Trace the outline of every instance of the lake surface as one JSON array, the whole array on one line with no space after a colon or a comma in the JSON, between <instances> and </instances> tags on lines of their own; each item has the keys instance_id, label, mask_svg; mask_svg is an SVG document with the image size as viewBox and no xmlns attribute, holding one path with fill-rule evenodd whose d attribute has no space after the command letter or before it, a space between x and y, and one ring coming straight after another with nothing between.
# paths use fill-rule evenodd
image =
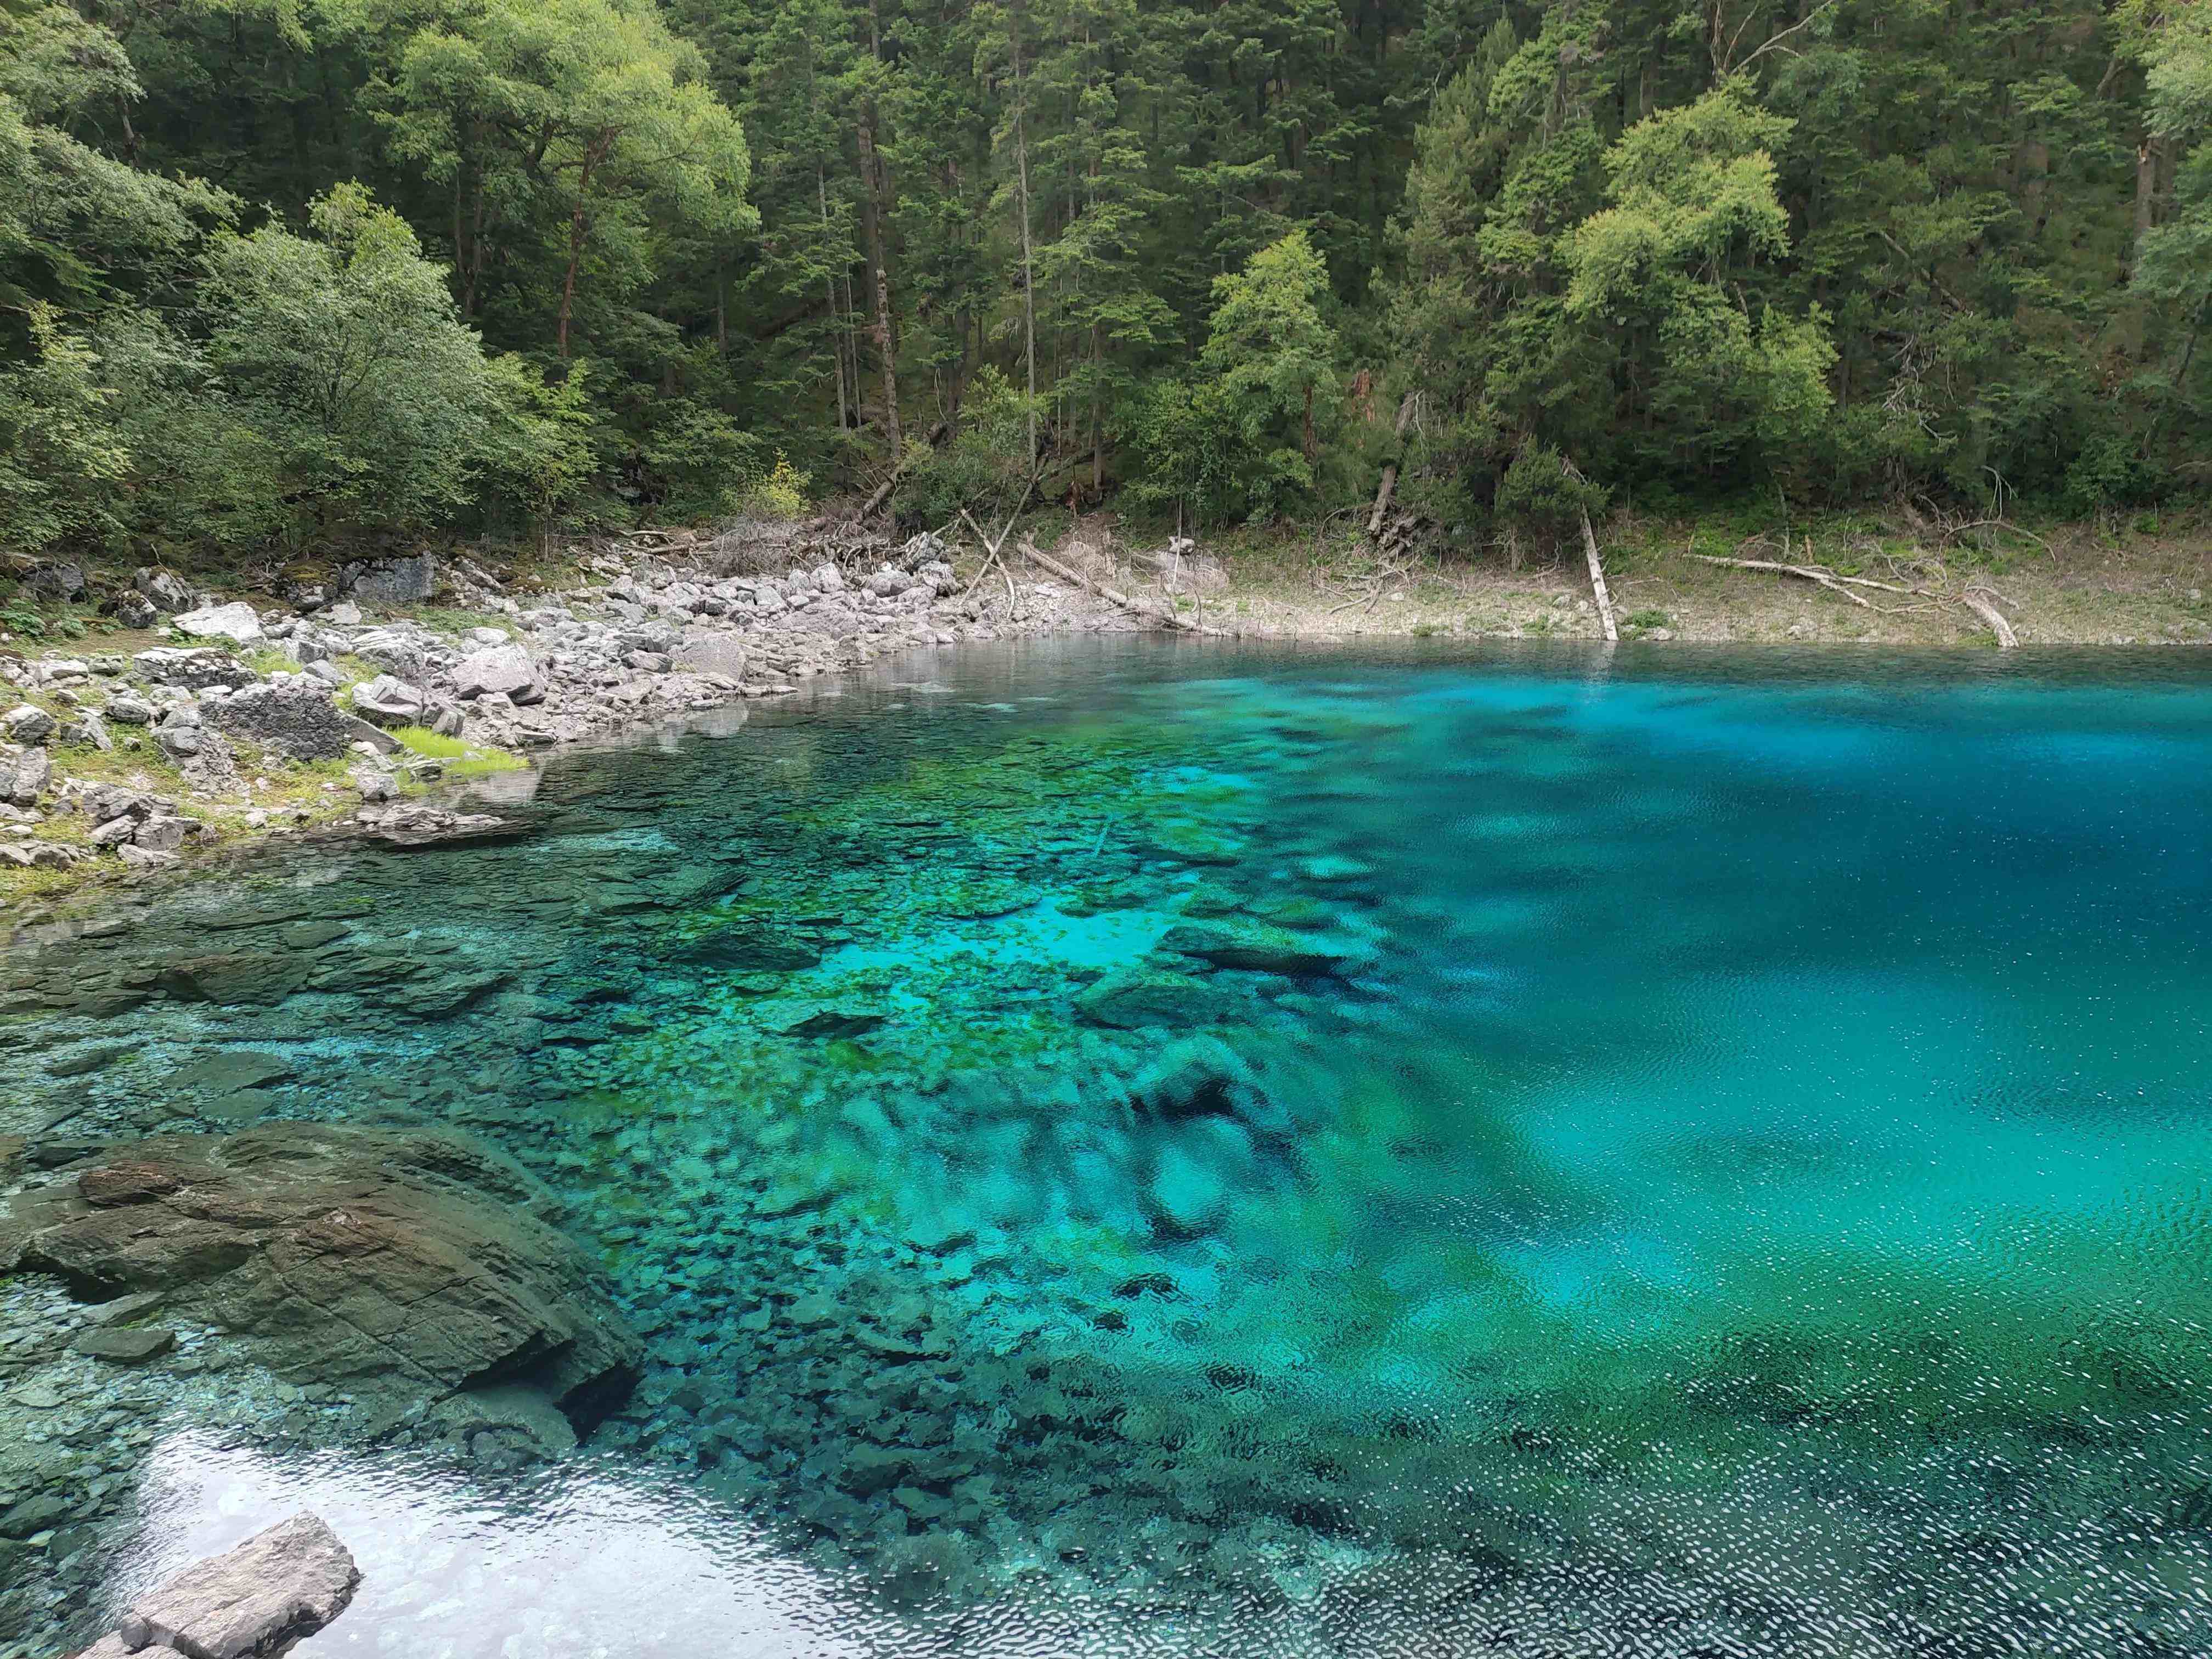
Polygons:
<instances>
[{"instance_id":1,"label":"lake surface","mask_svg":"<svg viewBox=\"0 0 2212 1659\"><path fill-rule=\"evenodd\" d=\"M307 948L349 968L271 1003L10 1016L26 1111L87 1088L103 1111L450 1121L494 1139L553 1184L650 1346L642 1387L568 1464L501 1475L382 1449L285 1453L167 1413L133 1503L102 1536L107 1601L307 1502L337 1526L369 1573L356 1607L301 1655L1068 1655L2173 1656L2212 1649L2212 674L2148 653L1911 657L1668 650L1323 653L1118 641L925 656L729 730L554 762L514 844L404 853L362 846L266 854L173 891L137 923L131 950L265 914L272 940L323 903L343 930ZM217 1100L163 1092L170 1070L224 1046L282 1056L289 1075ZM25 1048L113 1041L140 1044L130 1061L63 1085L21 1064ZM40 972L66 976L112 940L43 947Z\"/></svg>"}]
</instances>

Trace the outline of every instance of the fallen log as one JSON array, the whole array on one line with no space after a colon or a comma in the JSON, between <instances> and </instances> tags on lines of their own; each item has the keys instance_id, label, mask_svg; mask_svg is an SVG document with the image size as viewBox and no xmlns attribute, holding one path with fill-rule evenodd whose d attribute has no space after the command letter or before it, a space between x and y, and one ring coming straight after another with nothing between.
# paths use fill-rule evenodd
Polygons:
<instances>
[{"instance_id":1,"label":"fallen log","mask_svg":"<svg viewBox=\"0 0 2212 1659\"><path fill-rule=\"evenodd\" d=\"M1205 625L1142 602L1103 585L1042 552L1025 533L1019 545L1024 555L1059 579L1092 593L1135 616L1168 629L1216 637L1229 637L1228 631Z\"/></svg>"},{"instance_id":2,"label":"fallen log","mask_svg":"<svg viewBox=\"0 0 2212 1659\"><path fill-rule=\"evenodd\" d=\"M1845 576L1818 568L1769 561L1696 554L1692 556L1708 564L1795 576L1823 586L1863 608L1876 609L1867 599L1850 591L1850 586L1866 586L1897 593L1927 597L1922 590L1906 588L1868 579Z\"/></svg>"},{"instance_id":3,"label":"fallen log","mask_svg":"<svg viewBox=\"0 0 2212 1659\"><path fill-rule=\"evenodd\" d=\"M1960 602L1978 615L1992 629L2001 650L2018 649L2019 641L2011 625L1990 601L1990 590L1969 587L1960 596Z\"/></svg>"},{"instance_id":4,"label":"fallen log","mask_svg":"<svg viewBox=\"0 0 2212 1659\"><path fill-rule=\"evenodd\" d=\"M1615 617L1594 531L1586 509L1581 512L1581 526L1591 580L1605 638L1617 643L1619 637Z\"/></svg>"}]
</instances>

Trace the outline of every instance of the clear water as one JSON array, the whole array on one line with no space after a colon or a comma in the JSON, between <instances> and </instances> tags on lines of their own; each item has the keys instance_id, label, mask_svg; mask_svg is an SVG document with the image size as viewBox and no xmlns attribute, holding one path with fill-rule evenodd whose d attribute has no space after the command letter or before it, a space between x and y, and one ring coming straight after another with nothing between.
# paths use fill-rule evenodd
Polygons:
<instances>
[{"instance_id":1,"label":"clear water","mask_svg":"<svg viewBox=\"0 0 2212 1659\"><path fill-rule=\"evenodd\" d=\"M2181 1655L2212 1652L2212 675L2122 653L1996 660L1684 652L1315 654L1120 641L929 658L736 730L555 763L516 844L404 854L359 848L264 857L170 897L124 939L44 945L36 971L74 982L222 932L228 949L335 915L318 981L274 1006L15 1013L12 1054L130 1030L145 1047L89 1085L118 1106L212 1046L283 1054L295 1074L259 1097L176 1109L451 1121L495 1139L560 1188L651 1346L639 1395L569 1466L515 1477L434 1471L397 1451L288 1457L171 1425L118 1538L114 1594L306 1498L339 1522L371 1570L357 1607L302 1653L633 1654L707 1642L744 1654ZM1132 970L1186 975L1109 997Z\"/></svg>"}]
</instances>

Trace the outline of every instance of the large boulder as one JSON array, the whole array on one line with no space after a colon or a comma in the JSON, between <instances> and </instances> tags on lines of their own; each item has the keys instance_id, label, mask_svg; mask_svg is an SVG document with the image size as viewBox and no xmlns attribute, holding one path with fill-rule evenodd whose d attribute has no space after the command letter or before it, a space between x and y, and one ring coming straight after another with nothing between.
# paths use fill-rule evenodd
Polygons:
<instances>
[{"instance_id":1,"label":"large boulder","mask_svg":"<svg viewBox=\"0 0 2212 1659\"><path fill-rule=\"evenodd\" d=\"M260 1532L226 1553L203 1561L134 1600L114 1632L81 1657L94 1659L143 1652L176 1653L198 1659L240 1659L278 1653L329 1624L348 1607L362 1576L349 1550L324 1522L304 1511Z\"/></svg>"},{"instance_id":2,"label":"large boulder","mask_svg":"<svg viewBox=\"0 0 2212 1659\"><path fill-rule=\"evenodd\" d=\"M696 672L720 674L735 681L742 681L750 662L749 653L743 641L732 634L702 630L684 639L674 655L676 666Z\"/></svg>"},{"instance_id":3,"label":"large boulder","mask_svg":"<svg viewBox=\"0 0 2212 1659\"><path fill-rule=\"evenodd\" d=\"M294 1382L342 1382L356 1390L419 1398L495 1382L535 1388L585 1428L621 1400L635 1381L642 1349L575 1245L543 1218L555 1207L544 1187L503 1156L455 1133L276 1121L227 1137L164 1136L117 1147L76 1176L86 1212L38 1230L0 1256L0 1267L56 1272L93 1297L161 1290L171 1315L198 1318L253 1340L264 1363Z\"/></svg>"},{"instance_id":4,"label":"large boulder","mask_svg":"<svg viewBox=\"0 0 2212 1659\"><path fill-rule=\"evenodd\" d=\"M206 717L224 732L252 740L265 749L300 760L329 759L346 754L353 743L367 741L381 749L396 748L396 744L376 727L339 709L327 684L302 676L247 688L210 705Z\"/></svg>"},{"instance_id":5,"label":"large boulder","mask_svg":"<svg viewBox=\"0 0 2212 1659\"><path fill-rule=\"evenodd\" d=\"M258 683L258 676L247 665L220 650L210 647L155 647L135 654L131 663L148 680L198 690L217 685L236 690Z\"/></svg>"},{"instance_id":6,"label":"large boulder","mask_svg":"<svg viewBox=\"0 0 2212 1659\"><path fill-rule=\"evenodd\" d=\"M343 568L337 585L340 591L362 602L382 605L410 604L429 598L438 579L434 555L426 550L411 556L384 560L350 562Z\"/></svg>"},{"instance_id":7,"label":"large boulder","mask_svg":"<svg viewBox=\"0 0 2212 1659\"><path fill-rule=\"evenodd\" d=\"M422 724L428 704L423 690L390 674L382 674L354 688L351 702L356 714L379 726L401 726Z\"/></svg>"},{"instance_id":8,"label":"large boulder","mask_svg":"<svg viewBox=\"0 0 2212 1659\"><path fill-rule=\"evenodd\" d=\"M22 586L34 594L54 600L69 601L80 598L87 589L87 576L82 566L67 561L36 565L22 580Z\"/></svg>"},{"instance_id":9,"label":"large boulder","mask_svg":"<svg viewBox=\"0 0 2212 1659\"><path fill-rule=\"evenodd\" d=\"M155 568L140 568L134 574L133 587L162 614L176 614L191 611L195 604L192 589L182 579L173 573Z\"/></svg>"},{"instance_id":10,"label":"large boulder","mask_svg":"<svg viewBox=\"0 0 2212 1659\"><path fill-rule=\"evenodd\" d=\"M544 694L538 667L526 647L512 643L477 651L464 659L453 670L457 696L465 700L492 693L504 694L519 706L541 700Z\"/></svg>"},{"instance_id":11,"label":"large boulder","mask_svg":"<svg viewBox=\"0 0 2212 1659\"><path fill-rule=\"evenodd\" d=\"M172 627L192 638L227 638L240 645L255 644L265 637L252 607L240 601L178 614L173 620Z\"/></svg>"}]
</instances>

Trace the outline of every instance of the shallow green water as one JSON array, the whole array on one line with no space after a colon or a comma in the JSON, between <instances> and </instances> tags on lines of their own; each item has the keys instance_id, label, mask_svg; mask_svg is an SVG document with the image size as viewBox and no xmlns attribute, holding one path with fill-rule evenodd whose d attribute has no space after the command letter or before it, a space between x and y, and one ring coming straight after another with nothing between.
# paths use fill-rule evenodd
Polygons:
<instances>
[{"instance_id":1,"label":"shallow green water","mask_svg":"<svg viewBox=\"0 0 2212 1659\"><path fill-rule=\"evenodd\" d=\"M269 858L177 896L128 948L173 951L210 926L322 964L247 1001L38 1011L15 1022L62 1053L126 1024L147 1046L122 1068L27 1087L205 1115L420 1115L489 1133L562 1188L652 1346L644 1386L578 1469L694 1540L746 1541L662 1609L695 1632L745 1584L781 1583L757 1651L2161 1655L2212 1651L2212 679L2120 654L2013 663L1818 655L1317 655L1083 643L933 660L729 733L557 763L513 846ZM506 1613L364 1599L345 1651L501 1652ZM225 1045L282 1056L291 1074L246 1097L163 1095L163 1070ZM513 1488L504 1514L575 1519L576 1470ZM652 1651L619 1623L567 1651ZM91 944L47 949L42 973L94 959Z\"/></svg>"}]
</instances>

